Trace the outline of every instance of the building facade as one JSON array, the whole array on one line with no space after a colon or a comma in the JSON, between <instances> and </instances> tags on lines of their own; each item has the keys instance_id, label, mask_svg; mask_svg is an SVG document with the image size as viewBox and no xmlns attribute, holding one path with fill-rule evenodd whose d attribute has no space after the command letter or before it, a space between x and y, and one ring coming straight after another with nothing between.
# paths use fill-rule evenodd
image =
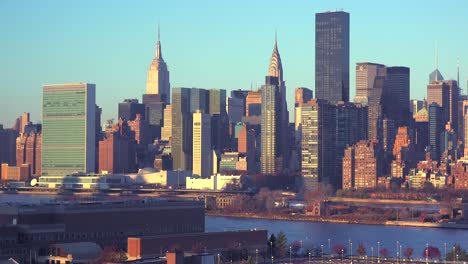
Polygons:
<instances>
[{"instance_id":1,"label":"building facade","mask_svg":"<svg viewBox=\"0 0 468 264\"><path fill-rule=\"evenodd\" d=\"M212 163L211 155L212 151L211 146L211 124L210 115L197 110L193 115L193 152L193 159L192 163L193 169L192 171L194 175L198 175L202 177L210 177L212 170Z\"/></svg>"},{"instance_id":2,"label":"building facade","mask_svg":"<svg viewBox=\"0 0 468 264\"><path fill-rule=\"evenodd\" d=\"M316 97L320 99L324 99L332 103L340 101L349 101L349 52L350 42L349 38L350 30L350 18L349 13L341 11L331 12L317 13L315 21L316 28L315 29L315 81Z\"/></svg>"},{"instance_id":3,"label":"building facade","mask_svg":"<svg viewBox=\"0 0 468 264\"><path fill-rule=\"evenodd\" d=\"M64 175L77 172L95 172L95 136L96 131L95 126L96 111L95 96L95 85L86 83L67 83L69 84L49 85L43 85L42 112L42 175Z\"/></svg>"},{"instance_id":4,"label":"building facade","mask_svg":"<svg viewBox=\"0 0 468 264\"><path fill-rule=\"evenodd\" d=\"M156 49L155 56L150 64L147 75L146 94L156 94L161 95L161 97L166 103L170 103L170 94L171 96L169 77L169 72L166 64L162 56L159 29L158 30L158 40L156 45Z\"/></svg>"}]
</instances>

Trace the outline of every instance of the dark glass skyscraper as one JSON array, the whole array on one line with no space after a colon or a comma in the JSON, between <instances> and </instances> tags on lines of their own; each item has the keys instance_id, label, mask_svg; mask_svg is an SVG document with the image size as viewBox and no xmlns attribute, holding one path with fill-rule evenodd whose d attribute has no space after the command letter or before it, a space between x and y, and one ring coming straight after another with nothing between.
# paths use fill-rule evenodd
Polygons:
<instances>
[{"instance_id":1,"label":"dark glass skyscraper","mask_svg":"<svg viewBox=\"0 0 468 264\"><path fill-rule=\"evenodd\" d=\"M349 13L341 11L333 12L316 13L316 20L315 43L315 81L316 97L320 99L325 99L332 103L336 103L339 101L349 101L349 38L350 24Z\"/></svg>"}]
</instances>

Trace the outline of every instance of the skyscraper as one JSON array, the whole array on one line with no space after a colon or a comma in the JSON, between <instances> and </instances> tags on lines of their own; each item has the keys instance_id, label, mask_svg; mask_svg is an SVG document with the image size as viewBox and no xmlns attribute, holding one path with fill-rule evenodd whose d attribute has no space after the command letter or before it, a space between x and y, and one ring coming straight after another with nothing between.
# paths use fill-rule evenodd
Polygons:
<instances>
[{"instance_id":1,"label":"skyscraper","mask_svg":"<svg viewBox=\"0 0 468 264\"><path fill-rule=\"evenodd\" d=\"M166 64L162 56L160 38L160 33L158 27L158 40L156 46L156 51L155 56L150 65L147 76L146 90L146 94L156 94L160 95L163 100L168 103L170 102L170 91L169 72Z\"/></svg>"},{"instance_id":2,"label":"skyscraper","mask_svg":"<svg viewBox=\"0 0 468 264\"><path fill-rule=\"evenodd\" d=\"M262 133L261 138L261 173L266 174L273 174L281 172L282 168L282 158L280 152L280 144L278 136L280 127L279 118L280 111L279 91L278 78L276 77L266 76L266 84L262 86L261 91L262 96L261 125L261 129Z\"/></svg>"},{"instance_id":3,"label":"skyscraper","mask_svg":"<svg viewBox=\"0 0 468 264\"><path fill-rule=\"evenodd\" d=\"M410 69L407 67L397 66L392 67L386 67L386 75L384 91L384 98L385 98L383 102L384 110L383 110L386 117L395 121L395 127L405 126L409 126L410 114L409 104L410 98Z\"/></svg>"},{"instance_id":4,"label":"skyscraper","mask_svg":"<svg viewBox=\"0 0 468 264\"><path fill-rule=\"evenodd\" d=\"M336 154L334 150L335 142L335 106L327 103L327 101L318 99L312 99L301 107L301 124L302 128L301 143L301 173L303 177L303 186L305 190L316 190L319 182L326 184L335 184L339 183L335 176L335 164ZM339 188L342 186L333 186Z\"/></svg>"},{"instance_id":5,"label":"skyscraper","mask_svg":"<svg viewBox=\"0 0 468 264\"><path fill-rule=\"evenodd\" d=\"M431 158L438 161L440 159L441 149L441 134L444 129L444 109L435 102L429 104L429 120L428 124L429 128L429 140L428 144L430 147Z\"/></svg>"},{"instance_id":6,"label":"skyscraper","mask_svg":"<svg viewBox=\"0 0 468 264\"><path fill-rule=\"evenodd\" d=\"M95 101L95 85L86 83L66 83L68 84L48 85L43 85L42 112L42 140L42 175L65 175L77 172L83 172L87 173L95 171L95 117L96 106Z\"/></svg>"},{"instance_id":7,"label":"skyscraper","mask_svg":"<svg viewBox=\"0 0 468 264\"><path fill-rule=\"evenodd\" d=\"M142 118L145 118L145 107L144 105L139 103L138 99L125 99L124 101L118 104L118 116L119 120L120 118L124 120L134 120L137 114L140 114Z\"/></svg>"},{"instance_id":8,"label":"skyscraper","mask_svg":"<svg viewBox=\"0 0 468 264\"><path fill-rule=\"evenodd\" d=\"M42 136L41 132L42 126L29 124L23 128L23 132L16 140L16 164L19 166L23 164L31 164L31 171L32 175L37 176L41 176L41 164L42 140Z\"/></svg>"},{"instance_id":9,"label":"skyscraper","mask_svg":"<svg viewBox=\"0 0 468 264\"><path fill-rule=\"evenodd\" d=\"M172 93L172 146L173 166L174 170L191 170L191 166L192 158L191 154L192 150L192 130L191 132L192 120L190 106L191 89L187 88L173 88Z\"/></svg>"},{"instance_id":10,"label":"skyscraper","mask_svg":"<svg viewBox=\"0 0 468 264\"><path fill-rule=\"evenodd\" d=\"M171 139L172 135L172 105L166 105L165 109L164 110L164 125L161 131L161 139L169 141Z\"/></svg>"},{"instance_id":11,"label":"skyscraper","mask_svg":"<svg viewBox=\"0 0 468 264\"><path fill-rule=\"evenodd\" d=\"M444 112L443 123L451 122L451 127L455 130L453 131L458 131L458 109L459 93L459 89L456 80L446 80L444 81L434 81L430 83L427 87L427 91L428 97L427 99L428 105L435 103L442 107Z\"/></svg>"},{"instance_id":12,"label":"skyscraper","mask_svg":"<svg viewBox=\"0 0 468 264\"><path fill-rule=\"evenodd\" d=\"M211 146L211 120L210 115L198 110L193 113L193 150L192 173L204 177L209 177L212 171Z\"/></svg>"},{"instance_id":13,"label":"skyscraper","mask_svg":"<svg viewBox=\"0 0 468 264\"><path fill-rule=\"evenodd\" d=\"M349 13L341 11L335 12L316 13L315 48L315 81L316 97L320 99L325 99L332 103L340 101L349 101L349 51L350 43L349 39L350 31L350 18Z\"/></svg>"}]
</instances>

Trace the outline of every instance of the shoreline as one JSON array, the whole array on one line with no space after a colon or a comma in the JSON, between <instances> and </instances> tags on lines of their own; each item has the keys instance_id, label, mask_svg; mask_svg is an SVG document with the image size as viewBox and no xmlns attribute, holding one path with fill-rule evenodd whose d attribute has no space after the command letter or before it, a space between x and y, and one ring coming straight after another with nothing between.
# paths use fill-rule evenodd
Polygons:
<instances>
[{"instance_id":1,"label":"shoreline","mask_svg":"<svg viewBox=\"0 0 468 264\"><path fill-rule=\"evenodd\" d=\"M206 211L206 216L226 217L231 218L258 219L286 221L313 222L343 224L366 225L396 226L403 227L411 227L430 228L455 229L468 230L468 224L447 224L423 222L405 221L386 221L382 222L372 221L355 221L347 220L329 219L321 217L295 217L283 215L270 215L247 213L226 213L220 212Z\"/></svg>"}]
</instances>

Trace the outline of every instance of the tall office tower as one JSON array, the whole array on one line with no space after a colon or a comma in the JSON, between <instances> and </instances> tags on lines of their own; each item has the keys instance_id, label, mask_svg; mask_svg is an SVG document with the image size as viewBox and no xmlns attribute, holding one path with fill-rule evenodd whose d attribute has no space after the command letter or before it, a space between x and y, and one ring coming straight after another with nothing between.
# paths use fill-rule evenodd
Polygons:
<instances>
[{"instance_id":1,"label":"tall office tower","mask_svg":"<svg viewBox=\"0 0 468 264\"><path fill-rule=\"evenodd\" d=\"M172 135L172 105L166 105L165 109L164 110L164 125L161 131L161 139L164 140L168 141L171 139Z\"/></svg>"},{"instance_id":2,"label":"tall office tower","mask_svg":"<svg viewBox=\"0 0 468 264\"><path fill-rule=\"evenodd\" d=\"M415 156L416 160L423 160L425 156L426 148L428 145L429 139L428 122L429 118L428 116L428 112L426 108L423 108L413 115L415 121L414 126L414 136Z\"/></svg>"},{"instance_id":3,"label":"tall office tower","mask_svg":"<svg viewBox=\"0 0 468 264\"><path fill-rule=\"evenodd\" d=\"M228 115L229 123L234 124L241 122L245 112L245 101L240 98L236 97L230 97L228 98L227 99L227 113Z\"/></svg>"},{"instance_id":4,"label":"tall office tower","mask_svg":"<svg viewBox=\"0 0 468 264\"><path fill-rule=\"evenodd\" d=\"M419 111L423 108L423 101L421 100L414 99L410 100L410 111L413 116Z\"/></svg>"},{"instance_id":5,"label":"tall office tower","mask_svg":"<svg viewBox=\"0 0 468 264\"><path fill-rule=\"evenodd\" d=\"M410 138L408 127L399 127L395 138L393 150L393 155L395 158L391 165L391 176L393 177L402 178L408 174L409 168L413 168L415 164L414 163L414 147L412 142Z\"/></svg>"},{"instance_id":6,"label":"tall office tower","mask_svg":"<svg viewBox=\"0 0 468 264\"><path fill-rule=\"evenodd\" d=\"M87 173L95 171L95 135L96 131L95 126L96 111L95 96L95 85L86 83L67 83L69 84L47 85L43 85L42 112L42 175L65 175L77 172L83 172Z\"/></svg>"},{"instance_id":7,"label":"tall office tower","mask_svg":"<svg viewBox=\"0 0 468 264\"><path fill-rule=\"evenodd\" d=\"M250 91L247 96L246 99L246 116L260 116L262 107L261 108L262 103L262 100L261 91Z\"/></svg>"},{"instance_id":8,"label":"tall office tower","mask_svg":"<svg viewBox=\"0 0 468 264\"><path fill-rule=\"evenodd\" d=\"M261 111L261 129L262 133L261 138L261 173L266 174L274 174L282 171L282 158L280 150L281 146L278 137L280 126L280 117L279 119L280 111L279 86L277 77L272 77L266 76L266 84L262 86L261 91L262 98Z\"/></svg>"},{"instance_id":9,"label":"tall office tower","mask_svg":"<svg viewBox=\"0 0 468 264\"><path fill-rule=\"evenodd\" d=\"M155 57L152 61L149 68L147 76L146 90L146 94L155 94L160 95L162 100L167 103L171 102L170 101L170 91L169 72L166 64L162 56L160 39L159 28L158 29L158 40L156 46L156 50Z\"/></svg>"},{"instance_id":10,"label":"tall office tower","mask_svg":"<svg viewBox=\"0 0 468 264\"><path fill-rule=\"evenodd\" d=\"M383 150L387 157L391 157L394 145L394 142L397 131L397 128L395 124L395 121L391 119L384 118L382 121L382 144Z\"/></svg>"},{"instance_id":11,"label":"tall office tower","mask_svg":"<svg viewBox=\"0 0 468 264\"><path fill-rule=\"evenodd\" d=\"M317 189L319 181L325 184L332 184L337 190L342 186L335 186L342 181L336 178L342 175L335 175L335 152L329 148L335 145L335 105L328 104L327 100L313 99L301 107L301 123L302 127L301 144L301 170L303 178L303 188L306 190L313 190Z\"/></svg>"},{"instance_id":12,"label":"tall office tower","mask_svg":"<svg viewBox=\"0 0 468 264\"><path fill-rule=\"evenodd\" d=\"M238 139L238 153L245 156L247 159L247 171L250 172L254 172L255 170L256 156L256 134L254 129L249 127L247 124L243 124L242 128L239 132Z\"/></svg>"},{"instance_id":13,"label":"tall office tower","mask_svg":"<svg viewBox=\"0 0 468 264\"><path fill-rule=\"evenodd\" d=\"M172 146L173 166L175 170L181 169L184 170L192 170L192 131L193 124L192 117L192 113L198 110L203 113L209 114L209 95L208 90L196 88L173 88L172 113Z\"/></svg>"},{"instance_id":14,"label":"tall office tower","mask_svg":"<svg viewBox=\"0 0 468 264\"><path fill-rule=\"evenodd\" d=\"M352 146L349 146L345 151L345 155L343 159L343 189L362 189L375 188L377 185L377 178L381 172L379 156L379 146L375 141L369 140L363 140Z\"/></svg>"},{"instance_id":15,"label":"tall office tower","mask_svg":"<svg viewBox=\"0 0 468 264\"><path fill-rule=\"evenodd\" d=\"M193 155L192 167L193 165L192 173L204 177L210 177L212 169L211 148L211 119L210 115L198 110L193 114Z\"/></svg>"},{"instance_id":16,"label":"tall office tower","mask_svg":"<svg viewBox=\"0 0 468 264\"><path fill-rule=\"evenodd\" d=\"M444 120L444 109L434 102L429 105L429 124L428 122L429 130L429 140L428 144L430 148L430 151L432 160L436 160L439 161L441 152L440 144L441 136L442 131L443 133L445 121Z\"/></svg>"},{"instance_id":17,"label":"tall office tower","mask_svg":"<svg viewBox=\"0 0 468 264\"><path fill-rule=\"evenodd\" d=\"M277 83L279 87L278 102L279 103L278 114L279 121L278 122L278 131L277 136L279 151L283 164L281 166L282 168L287 169L289 164L290 153L291 147L289 140L289 113L287 107L286 93L286 89L285 82L283 78L284 75L282 66L282 62L280 54L278 50L277 40L275 35L275 41L268 72L268 77L277 77Z\"/></svg>"},{"instance_id":18,"label":"tall office tower","mask_svg":"<svg viewBox=\"0 0 468 264\"><path fill-rule=\"evenodd\" d=\"M24 112L20 117L20 134L23 134L24 132L25 127L30 123L30 113L26 112Z\"/></svg>"},{"instance_id":19,"label":"tall office tower","mask_svg":"<svg viewBox=\"0 0 468 264\"><path fill-rule=\"evenodd\" d=\"M435 81L430 83L427 87L427 92L428 96L427 100L429 105L433 103L437 103L441 107L444 109L444 124L450 121L451 127L455 130L453 131L458 131L458 109L459 93L459 89L456 81L452 80L446 80L444 81Z\"/></svg>"},{"instance_id":20,"label":"tall office tower","mask_svg":"<svg viewBox=\"0 0 468 264\"><path fill-rule=\"evenodd\" d=\"M133 133L125 120L119 118L119 121L111 127L106 130L103 140L99 142L99 161L98 172L101 173L106 170L109 174L115 173L127 173L136 171L136 144L134 132Z\"/></svg>"},{"instance_id":21,"label":"tall office tower","mask_svg":"<svg viewBox=\"0 0 468 264\"><path fill-rule=\"evenodd\" d=\"M153 94L143 94L143 102L145 109L145 116L151 130L151 139L161 138L161 130L164 124L164 110L167 104L165 99L165 95Z\"/></svg>"},{"instance_id":22,"label":"tall office tower","mask_svg":"<svg viewBox=\"0 0 468 264\"><path fill-rule=\"evenodd\" d=\"M445 129L441 134L440 150L441 152L441 162L444 163L450 163L455 162L458 158L458 149L457 140L458 142L457 133L451 128L450 124L446 124Z\"/></svg>"},{"instance_id":23,"label":"tall office tower","mask_svg":"<svg viewBox=\"0 0 468 264\"><path fill-rule=\"evenodd\" d=\"M468 145L468 144L464 144L466 140L464 131L465 127L465 116L468 112L468 100L459 100L458 105L458 138L462 143L464 146ZM464 153L459 153L462 154Z\"/></svg>"},{"instance_id":24,"label":"tall office tower","mask_svg":"<svg viewBox=\"0 0 468 264\"><path fill-rule=\"evenodd\" d=\"M18 131L13 129L3 129L3 126L0 125L0 164L2 163L6 163L10 165L16 165L16 139L18 136Z\"/></svg>"},{"instance_id":25,"label":"tall office tower","mask_svg":"<svg viewBox=\"0 0 468 264\"><path fill-rule=\"evenodd\" d=\"M384 95L385 99L383 102L384 110L383 110L386 117L395 121L395 125L396 127L409 125L410 117L409 103L410 99L410 69L407 67L403 67L399 66L397 67L387 67L386 72L386 77L384 91Z\"/></svg>"},{"instance_id":26,"label":"tall office tower","mask_svg":"<svg viewBox=\"0 0 468 264\"><path fill-rule=\"evenodd\" d=\"M367 127L368 123L367 118L368 113L367 111L367 107L360 104L340 101L336 105L336 124L335 149L336 163L335 161L336 171L334 175L342 175L342 164L344 151L347 145L352 145L359 141L367 138ZM342 186L341 177L336 178L336 186Z\"/></svg>"},{"instance_id":27,"label":"tall office tower","mask_svg":"<svg viewBox=\"0 0 468 264\"><path fill-rule=\"evenodd\" d=\"M299 87L295 89L295 113L294 111L295 117L294 123L295 125L294 127L297 132L301 121L301 117L300 114L301 112L300 107L305 103L306 103L313 98L313 94L312 90L309 89L304 87ZM296 131L296 138L298 135Z\"/></svg>"},{"instance_id":28,"label":"tall office tower","mask_svg":"<svg viewBox=\"0 0 468 264\"><path fill-rule=\"evenodd\" d=\"M16 163L18 166L24 164L31 164L31 171L32 175L37 176L41 176L41 162L42 140L42 133L41 135L42 125L37 125L29 124L23 128L23 132L16 140Z\"/></svg>"},{"instance_id":29,"label":"tall office tower","mask_svg":"<svg viewBox=\"0 0 468 264\"><path fill-rule=\"evenodd\" d=\"M315 45L315 81L316 97L320 99L325 99L332 103L340 101L349 101L349 65L350 43L349 39L350 33L350 14L339 10L338 12L332 12L316 13L316 20Z\"/></svg>"},{"instance_id":30,"label":"tall office tower","mask_svg":"<svg viewBox=\"0 0 468 264\"><path fill-rule=\"evenodd\" d=\"M102 140L104 135L102 129L101 118L102 112L102 108L100 108L97 104L95 107L95 133L95 168L98 169L99 167L99 141L101 141Z\"/></svg>"},{"instance_id":31,"label":"tall office tower","mask_svg":"<svg viewBox=\"0 0 468 264\"><path fill-rule=\"evenodd\" d=\"M242 101L243 109L242 116L245 116L246 114L245 110L246 100L247 97L250 92L250 90L245 90L237 89L239 90L235 90L231 91L231 98L235 98Z\"/></svg>"},{"instance_id":32,"label":"tall office tower","mask_svg":"<svg viewBox=\"0 0 468 264\"><path fill-rule=\"evenodd\" d=\"M208 112L211 117L211 144L213 149L219 151L229 147L229 141L225 139L229 138L229 119L226 110L226 90L222 89L211 89L207 91L209 95L209 108Z\"/></svg>"},{"instance_id":33,"label":"tall office tower","mask_svg":"<svg viewBox=\"0 0 468 264\"><path fill-rule=\"evenodd\" d=\"M468 113L464 115L464 129L463 134L464 132L464 138L467 139L468 137ZM466 160L468 157L468 144L466 143L464 143L464 153L463 153Z\"/></svg>"},{"instance_id":34,"label":"tall office tower","mask_svg":"<svg viewBox=\"0 0 468 264\"><path fill-rule=\"evenodd\" d=\"M356 63L356 96L354 101L368 106L368 139L373 140L381 140L382 136L381 134L383 114L383 107L382 103L383 99L386 71L386 67L381 64L369 63Z\"/></svg>"},{"instance_id":35,"label":"tall office tower","mask_svg":"<svg viewBox=\"0 0 468 264\"><path fill-rule=\"evenodd\" d=\"M124 120L134 120L137 114L140 114L144 119L145 117L145 108L144 104L140 104L138 100L139 99L125 99L124 101L118 104L118 116L119 120L120 118Z\"/></svg>"}]
</instances>

